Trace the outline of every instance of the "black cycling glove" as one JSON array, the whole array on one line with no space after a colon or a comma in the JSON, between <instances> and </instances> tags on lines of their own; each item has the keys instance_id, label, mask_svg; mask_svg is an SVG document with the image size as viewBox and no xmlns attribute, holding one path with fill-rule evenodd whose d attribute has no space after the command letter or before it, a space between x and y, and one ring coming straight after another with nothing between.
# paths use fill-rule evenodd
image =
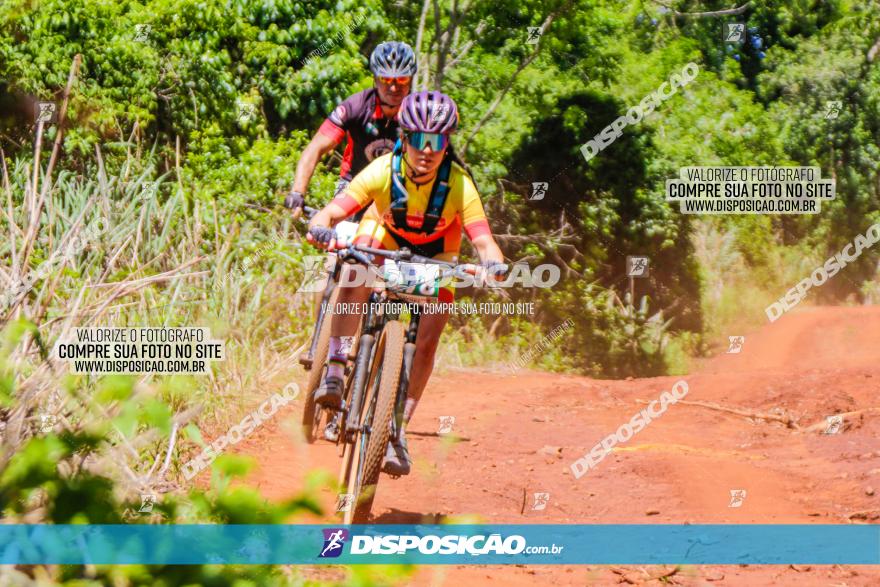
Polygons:
<instances>
[{"instance_id":1,"label":"black cycling glove","mask_svg":"<svg viewBox=\"0 0 880 587\"><path fill-rule=\"evenodd\" d=\"M284 204L285 208L292 209L303 208L305 203L304 200L304 195L300 192L295 191L291 191L285 199Z\"/></svg>"},{"instance_id":2,"label":"black cycling glove","mask_svg":"<svg viewBox=\"0 0 880 587\"><path fill-rule=\"evenodd\" d=\"M509 267L506 263L495 261L490 261L482 263L488 282L498 281L494 278L499 278L507 274Z\"/></svg>"},{"instance_id":3,"label":"black cycling glove","mask_svg":"<svg viewBox=\"0 0 880 587\"><path fill-rule=\"evenodd\" d=\"M328 245L336 237L335 230L331 228L322 226L316 226L309 229L309 232L317 243Z\"/></svg>"}]
</instances>

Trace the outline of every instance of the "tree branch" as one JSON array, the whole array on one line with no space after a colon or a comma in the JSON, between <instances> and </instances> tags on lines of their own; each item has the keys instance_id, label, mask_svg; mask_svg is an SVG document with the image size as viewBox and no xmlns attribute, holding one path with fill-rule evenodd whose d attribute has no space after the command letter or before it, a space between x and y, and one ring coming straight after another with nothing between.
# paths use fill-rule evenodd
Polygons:
<instances>
[{"instance_id":1,"label":"tree branch","mask_svg":"<svg viewBox=\"0 0 880 587\"><path fill-rule=\"evenodd\" d=\"M64 127L66 120L68 103L73 85L77 78L82 58L81 54L76 54L72 62L66 86L64 91L60 110L58 114L56 135L46 172L43 176L42 188L39 192L39 201L37 198L40 163L40 149L44 125L42 121L38 122L37 141L34 159L34 174L31 188L33 197L33 203L31 219L20 256L22 265L20 273L23 273L31 255L33 245L36 240L43 206L47 195L52 185L52 175L60 150L64 135Z\"/></svg>"},{"instance_id":2,"label":"tree branch","mask_svg":"<svg viewBox=\"0 0 880 587\"><path fill-rule=\"evenodd\" d=\"M457 65L473 46L476 42L476 38L470 41L463 46L460 51L457 52L453 60L446 65L443 73ZM474 31L474 36L479 38L479 36L485 28L486 24L485 20L481 20Z\"/></svg>"},{"instance_id":3,"label":"tree branch","mask_svg":"<svg viewBox=\"0 0 880 587\"><path fill-rule=\"evenodd\" d=\"M534 50L518 67L507 83L478 122L466 140L460 154L462 158L466 158L468 148L474 137L493 114L505 96L512 87L517 77L537 56L541 47L541 41L539 40ZM555 18L570 6L571 2L567 2L561 6L557 11L550 14L541 25L542 36L549 28Z\"/></svg>"},{"instance_id":4,"label":"tree branch","mask_svg":"<svg viewBox=\"0 0 880 587\"><path fill-rule=\"evenodd\" d=\"M415 49L416 55L416 61L419 66L414 82L414 87L418 89L422 87L422 78L426 79L424 69L422 65L422 43L424 34L424 30L426 23L426 19L429 6L430 0L423 0L423 2L416 39L416 45Z\"/></svg>"},{"instance_id":5,"label":"tree branch","mask_svg":"<svg viewBox=\"0 0 880 587\"><path fill-rule=\"evenodd\" d=\"M461 156L465 158L470 144L474 137L493 114L505 96L512 87L517 77L537 56L540 49L540 43L531 54L519 65L517 69L493 101L476 125L468 137L461 151Z\"/></svg>"},{"instance_id":6,"label":"tree branch","mask_svg":"<svg viewBox=\"0 0 880 587\"><path fill-rule=\"evenodd\" d=\"M701 12L695 13L683 13L676 10L666 3L660 0L651 0L669 10L675 17L694 18L711 18L738 15L743 13L749 8L751 1L747 2L741 6L733 8L716 11Z\"/></svg>"},{"instance_id":7,"label":"tree branch","mask_svg":"<svg viewBox=\"0 0 880 587\"><path fill-rule=\"evenodd\" d=\"M880 36L876 41L870 49L867 54L867 62L872 63L877 54L880 49Z\"/></svg>"},{"instance_id":8,"label":"tree branch","mask_svg":"<svg viewBox=\"0 0 880 587\"><path fill-rule=\"evenodd\" d=\"M434 37L434 41L439 43L440 38L442 33L441 32L440 22L441 18L441 12L438 0L432 0L433 5L434 9L434 26L435 32Z\"/></svg>"},{"instance_id":9,"label":"tree branch","mask_svg":"<svg viewBox=\"0 0 880 587\"><path fill-rule=\"evenodd\" d=\"M440 22L439 6L435 0L436 16L436 28L438 46L437 59L433 84L435 90L440 91L446 67L446 62L452 42L452 32L457 26L460 21L457 14L457 0L453 0L450 13L449 22L446 28L440 34L439 20Z\"/></svg>"}]
</instances>

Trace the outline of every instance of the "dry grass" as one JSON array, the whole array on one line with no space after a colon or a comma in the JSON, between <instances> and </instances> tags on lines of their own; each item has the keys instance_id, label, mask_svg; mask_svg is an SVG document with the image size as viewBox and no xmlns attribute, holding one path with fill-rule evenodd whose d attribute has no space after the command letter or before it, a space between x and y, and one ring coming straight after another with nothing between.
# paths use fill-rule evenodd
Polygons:
<instances>
[{"instance_id":1,"label":"dry grass","mask_svg":"<svg viewBox=\"0 0 880 587\"><path fill-rule=\"evenodd\" d=\"M4 425L0 467L48 422L57 431L110 423L118 440L106 448L107 461L90 465L121 479L134 492L162 491L173 485L176 457L190 445L178 433L188 422L200 421L214 427L235 422L243 412L275 390L267 386L297 375L295 357L308 334L310 309L289 293L298 271L288 249L293 248L281 231L271 233L253 223L246 226L224 221L222 205L198 199L196 188L185 185L177 168L160 175L148 153L138 145L112 174L106 170L101 149L96 150L92 166L83 175L61 170L53 178L54 158L45 171L35 160L8 160L1 152L3 219L8 237L0 241L0 283L6 295L0 297L0 327L7 335L0 362L3 376L9 381L7 406L0 413ZM67 374L68 366L52 355L53 344L83 326L209 326L214 338L225 340L226 361L213 363L209 375L189 378L143 375L132 382L135 404L147 405L152 397L167 402L173 410L168 426L157 428L138 424L133 431L122 430L127 401L99 402L94 397L111 378ZM260 247L260 262L241 262ZM37 143L41 142L42 128L38 127Z\"/></svg>"}]
</instances>

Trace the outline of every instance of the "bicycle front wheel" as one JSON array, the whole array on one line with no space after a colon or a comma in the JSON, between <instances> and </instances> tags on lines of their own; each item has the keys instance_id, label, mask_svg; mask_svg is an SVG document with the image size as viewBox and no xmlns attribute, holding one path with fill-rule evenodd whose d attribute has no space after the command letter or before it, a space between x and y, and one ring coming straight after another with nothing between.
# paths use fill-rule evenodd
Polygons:
<instances>
[{"instance_id":1,"label":"bicycle front wheel","mask_svg":"<svg viewBox=\"0 0 880 587\"><path fill-rule=\"evenodd\" d=\"M374 499L382 464L386 451L403 362L403 352L405 341L405 327L400 321L390 321L384 326L367 384L369 395L367 399L367 409L362 419L363 425L354 449L359 453L355 456L357 473L353 479L354 483L350 485L350 491L355 499L354 505L344 518L346 523L364 523L368 518Z\"/></svg>"}]
</instances>

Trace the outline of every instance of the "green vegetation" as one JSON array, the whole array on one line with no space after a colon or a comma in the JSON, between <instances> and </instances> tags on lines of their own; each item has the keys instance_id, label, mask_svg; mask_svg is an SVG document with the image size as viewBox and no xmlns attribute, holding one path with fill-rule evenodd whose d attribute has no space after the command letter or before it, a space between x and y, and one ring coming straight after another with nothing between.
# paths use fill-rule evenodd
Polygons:
<instances>
[{"instance_id":1,"label":"green vegetation","mask_svg":"<svg viewBox=\"0 0 880 587\"><path fill-rule=\"evenodd\" d=\"M301 151L324 117L346 96L371 84L366 57L381 39L421 40L418 88L440 88L458 100L463 125L454 142L474 174L498 241L511 261L558 264L564 278L556 288L472 293L474 301L535 302L533 317L462 316L452 319L440 357L443 366L509 365L534 349L548 333L569 319L574 325L534 357L530 366L614 377L686 372L690 358L716 350L728 337L766 322L762 309L879 218L877 169L880 165L880 5L842 0L752 3L740 16L677 15L731 8L720 0L659 3L616 0L505 0L458 5L378 1L208 0L7 0L0 5L0 146L2 150L0 281L12 296L0 312L5 338L0 366L0 409L5 426L0 454L0 507L8 520L95 522L129 521L139 492L172 490L181 464L204 442L194 425L226 427L263 398L299 377L294 358L311 331L311 302L293 293L303 281L303 256L317 253L300 238L303 231L279 206ZM205 325L226 342L228 357L208 377L141 380L62 375L47 353L73 327L93 325ZM814 165L837 181L837 199L815 216L684 216L664 201L665 182L686 165ZM287 520L318 509L312 493L270 506L248 489L230 489L228 479L245 470L236 460L218 459L210 490L173 490L148 522ZM62 569L38 571L59 582L82 578L95 584L268 584L294 580L277 569L131 569ZM697 77L588 162L579 148L691 61L700 67ZM875 249L812 295L823 303L875 303L880 293ZM61 102L77 54L63 140L57 158L51 156L59 127L49 124L40 136L33 121L36 100ZM323 163L310 186L310 204L326 203L335 181L335 162ZM650 257L650 277L635 281L633 299L624 269L628 254ZM743 46L723 43L721 25L740 20L750 32ZM530 200L533 181L549 183L544 199ZM52 433L39 431L45 413L60 418ZM527 43L528 28L544 25L539 43ZM827 116L830 101L841 102L839 117ZM382 582L363 570L353 581Z\"/></svg>"},{"instance_id":2,"label":"green vegetation","mask_svg":"<svg viewBox=\"0 0 880 587\"><path fill-rule=\"evenodd\" d=\"M84 55L76 90L71 97L63 168L94 175L93 152L101 147L108 174L124 168L135 150L149 152L153 176L174 177L163 193L203 213L206 242L216 244L214 225L229 236L250 223L256 231L271 232L279 216L269 213L289 183L299 151L323 118L341 98L368 85L367 50L382 38L422 39L418 87L440 87L458 99L464 119L459 139L509 258L535 264L550 261L566 268L563 286L550 291L513 293L540 303L545 329L561 322L561 309L584 309L584 319L562 345L572 367L592 375L653 374L669 367L659 344L630 344L623 355L614 350L616 332L574 334L600 325L585 316L620 285L627 254L644 254L651 258L651 277L639 285L651 308L664 311L671 334L689 332L705 338L695 348L713 347L743 302L721 292L747 284L751 325L762 322L758 310L791 286L790 259L807 268L876 220L877 3L824 2L817 10L807 1L795 8L779 2L748 10L740 17L681 16L655 2L480 2L466 11L390 3L8 1L0 13L0 102L6 106L2 124L9 156L25 153L32 142L29 99L58 99L74 55ZM825 175L837 178L838 200L826 206L823 215L686 218L662 201L665 181L686 165L820 165ZM701 70L693 81L588 163L578 148L690 61ZM874 256L867 255L816 295L821 300L864 299L876 289ZM736 259L733 275L701 258L694 240L708 233L725 242ZM721 42L724 22L744 21L749 32L742 46ZM311 188L313 203L325 202L334 181L330 167L319 173ZM528 201L532 181L548 181L548 197ZM682 1L674 6L679 13L725 8ZM527 27L545 26L538 44L529 44ZM826 118L827 102L840 100L838 118ZM515 330L506 321L492 330L501 337Z\"/></svg>"}]
</instances>

